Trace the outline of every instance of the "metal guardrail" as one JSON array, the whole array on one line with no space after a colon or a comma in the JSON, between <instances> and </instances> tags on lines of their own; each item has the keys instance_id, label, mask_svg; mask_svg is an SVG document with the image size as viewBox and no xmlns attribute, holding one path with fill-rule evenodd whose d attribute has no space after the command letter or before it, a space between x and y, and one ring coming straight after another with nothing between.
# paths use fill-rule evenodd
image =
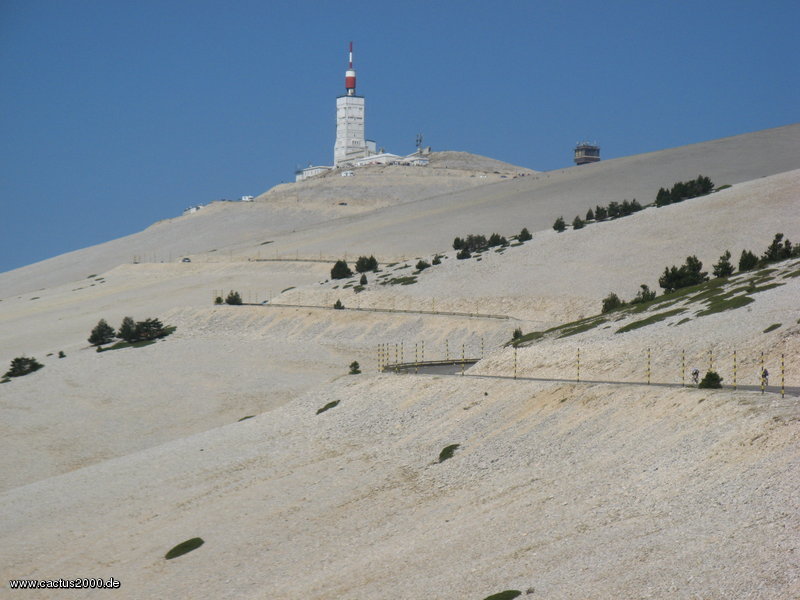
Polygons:
<instances>
[{"instance_id":1,"label":"metal guardrail","mask_svg":"<svg viewBox=\"0 0 800 600\"><path fill-rule=\"evenodd\" d=\"M389 364L385 364L380 367L380 372L407 370L419 368L439 366L472 366L480 360L479 358L468 358L462 359L454 359L427 361L420 361L404 363Z\"/></svg>"},{"instance_id":2,"label":"metal guardrail","mask_svg":"<svg viewBox=\"0 0 800 600\"><path fill-rule=\"evenodd\" d=\"M500 315L480 313L467 313L450 311L412 310L401 309L348 307L341 309L335 309L331 306L295 304L289 304L265 302L266 303L243 303L243 305L254 306L270 306L288 308L311 308L329 310L343 310L369 312L400 313L411 314L426 314L438 316L453 316L475 318L482 318L502 320L517 320L507 315Z\"/></svg>"}]
</instances>

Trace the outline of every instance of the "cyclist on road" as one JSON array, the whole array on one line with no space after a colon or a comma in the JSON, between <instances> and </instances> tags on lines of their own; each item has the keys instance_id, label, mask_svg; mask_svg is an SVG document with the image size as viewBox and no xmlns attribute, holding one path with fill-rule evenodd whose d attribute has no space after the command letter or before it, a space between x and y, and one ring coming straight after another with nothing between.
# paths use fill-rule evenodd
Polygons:
<instances>
[{"instance_id":1,"label":"cyclist on road","mask_svg":"<svg viewBox=\"0 0 800 600\"><path fill-rule=\"evenodd\" d=\"M692 381L696 386L699 382L699 369L697 368L693 368L691 372Z\"/></svg>"},{"instance_id":2,"label":"cyclist on road","mask_svg":"<svg viewBox=\"0 0 800 600\"><path fill-rule=\"evenodd\" d=\"M768 381L769 373L767 369L766 368L762 368L760 374L761 379L761 383L764 388L768 387Z\"/></svg>"}]
</instances>

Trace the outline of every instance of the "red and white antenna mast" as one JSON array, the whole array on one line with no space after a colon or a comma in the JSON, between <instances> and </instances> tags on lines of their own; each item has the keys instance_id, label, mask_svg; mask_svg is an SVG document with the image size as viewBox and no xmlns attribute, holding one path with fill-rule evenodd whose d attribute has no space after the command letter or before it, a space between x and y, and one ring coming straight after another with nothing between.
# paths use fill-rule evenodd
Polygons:
<instances>
[{"instance_id":1,"label":"red and white antenna mast","mask_svg":"<svg viewBox=\"0 0 800 600\"><path fill-rule=\"evenodd\" d=\"M346 72L345 83L346 93L349 97L355 95L356 89L356 73L353 67L353 43L351 40L349 47L349 67Z\"/></svg>"}]
</instances>

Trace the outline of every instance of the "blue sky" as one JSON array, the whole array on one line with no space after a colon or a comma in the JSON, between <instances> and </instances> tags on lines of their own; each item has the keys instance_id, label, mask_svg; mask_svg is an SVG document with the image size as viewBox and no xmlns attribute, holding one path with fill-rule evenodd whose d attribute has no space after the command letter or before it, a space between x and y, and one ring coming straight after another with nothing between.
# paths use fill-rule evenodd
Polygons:
<instances>
[{"instance_id":1,"label":"blue sky","mask_svg":"<svg viewBox=\"0 0 800 600\"><path fill-rule=\"evenodd\" d=\"M543 171L568 166L576 140L599 141L604 159L646 152L798 122L800 91L797 44L800 4L796 0L751 2L619 1L410 1L373 3L340 1L0 0L0 272L141 230L159 219L177 216L189 205L262 192L292 177L297 165L332 163L336 96L342 93L348 41L354 40L359 93L367 98L367 136L392 153L412 152L418 131L435 150L465 150Z\"/></svg>"}]
</instances>

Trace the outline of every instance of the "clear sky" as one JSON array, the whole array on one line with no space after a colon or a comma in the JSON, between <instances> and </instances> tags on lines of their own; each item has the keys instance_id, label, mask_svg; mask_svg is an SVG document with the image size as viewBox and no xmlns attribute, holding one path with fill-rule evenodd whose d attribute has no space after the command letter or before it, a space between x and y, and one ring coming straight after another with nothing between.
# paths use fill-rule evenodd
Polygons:
<instances>
[{"instance_id":1,"label":"clear sky","mask_svg":"<svg viewBox=\"0 0 800 600\"><path fill-rule=\"evenodd\" d=\"M727 1L516 1L440 0L381 2L277 0L0 0L0 272L138 231L161 219L177 216L190 205L260 193L281 182L292 181L297 166L332 163L335 128L335 97L343 93L348 41L354 40L359 94L366 97L366 136L393 153L411 153L418 132L434 150L464 150L544 171L571 165L573 145L580 140L598 141L604 158L630 155L800 122L799 2L795 0Z\"/></svg>"}]
</instances>

